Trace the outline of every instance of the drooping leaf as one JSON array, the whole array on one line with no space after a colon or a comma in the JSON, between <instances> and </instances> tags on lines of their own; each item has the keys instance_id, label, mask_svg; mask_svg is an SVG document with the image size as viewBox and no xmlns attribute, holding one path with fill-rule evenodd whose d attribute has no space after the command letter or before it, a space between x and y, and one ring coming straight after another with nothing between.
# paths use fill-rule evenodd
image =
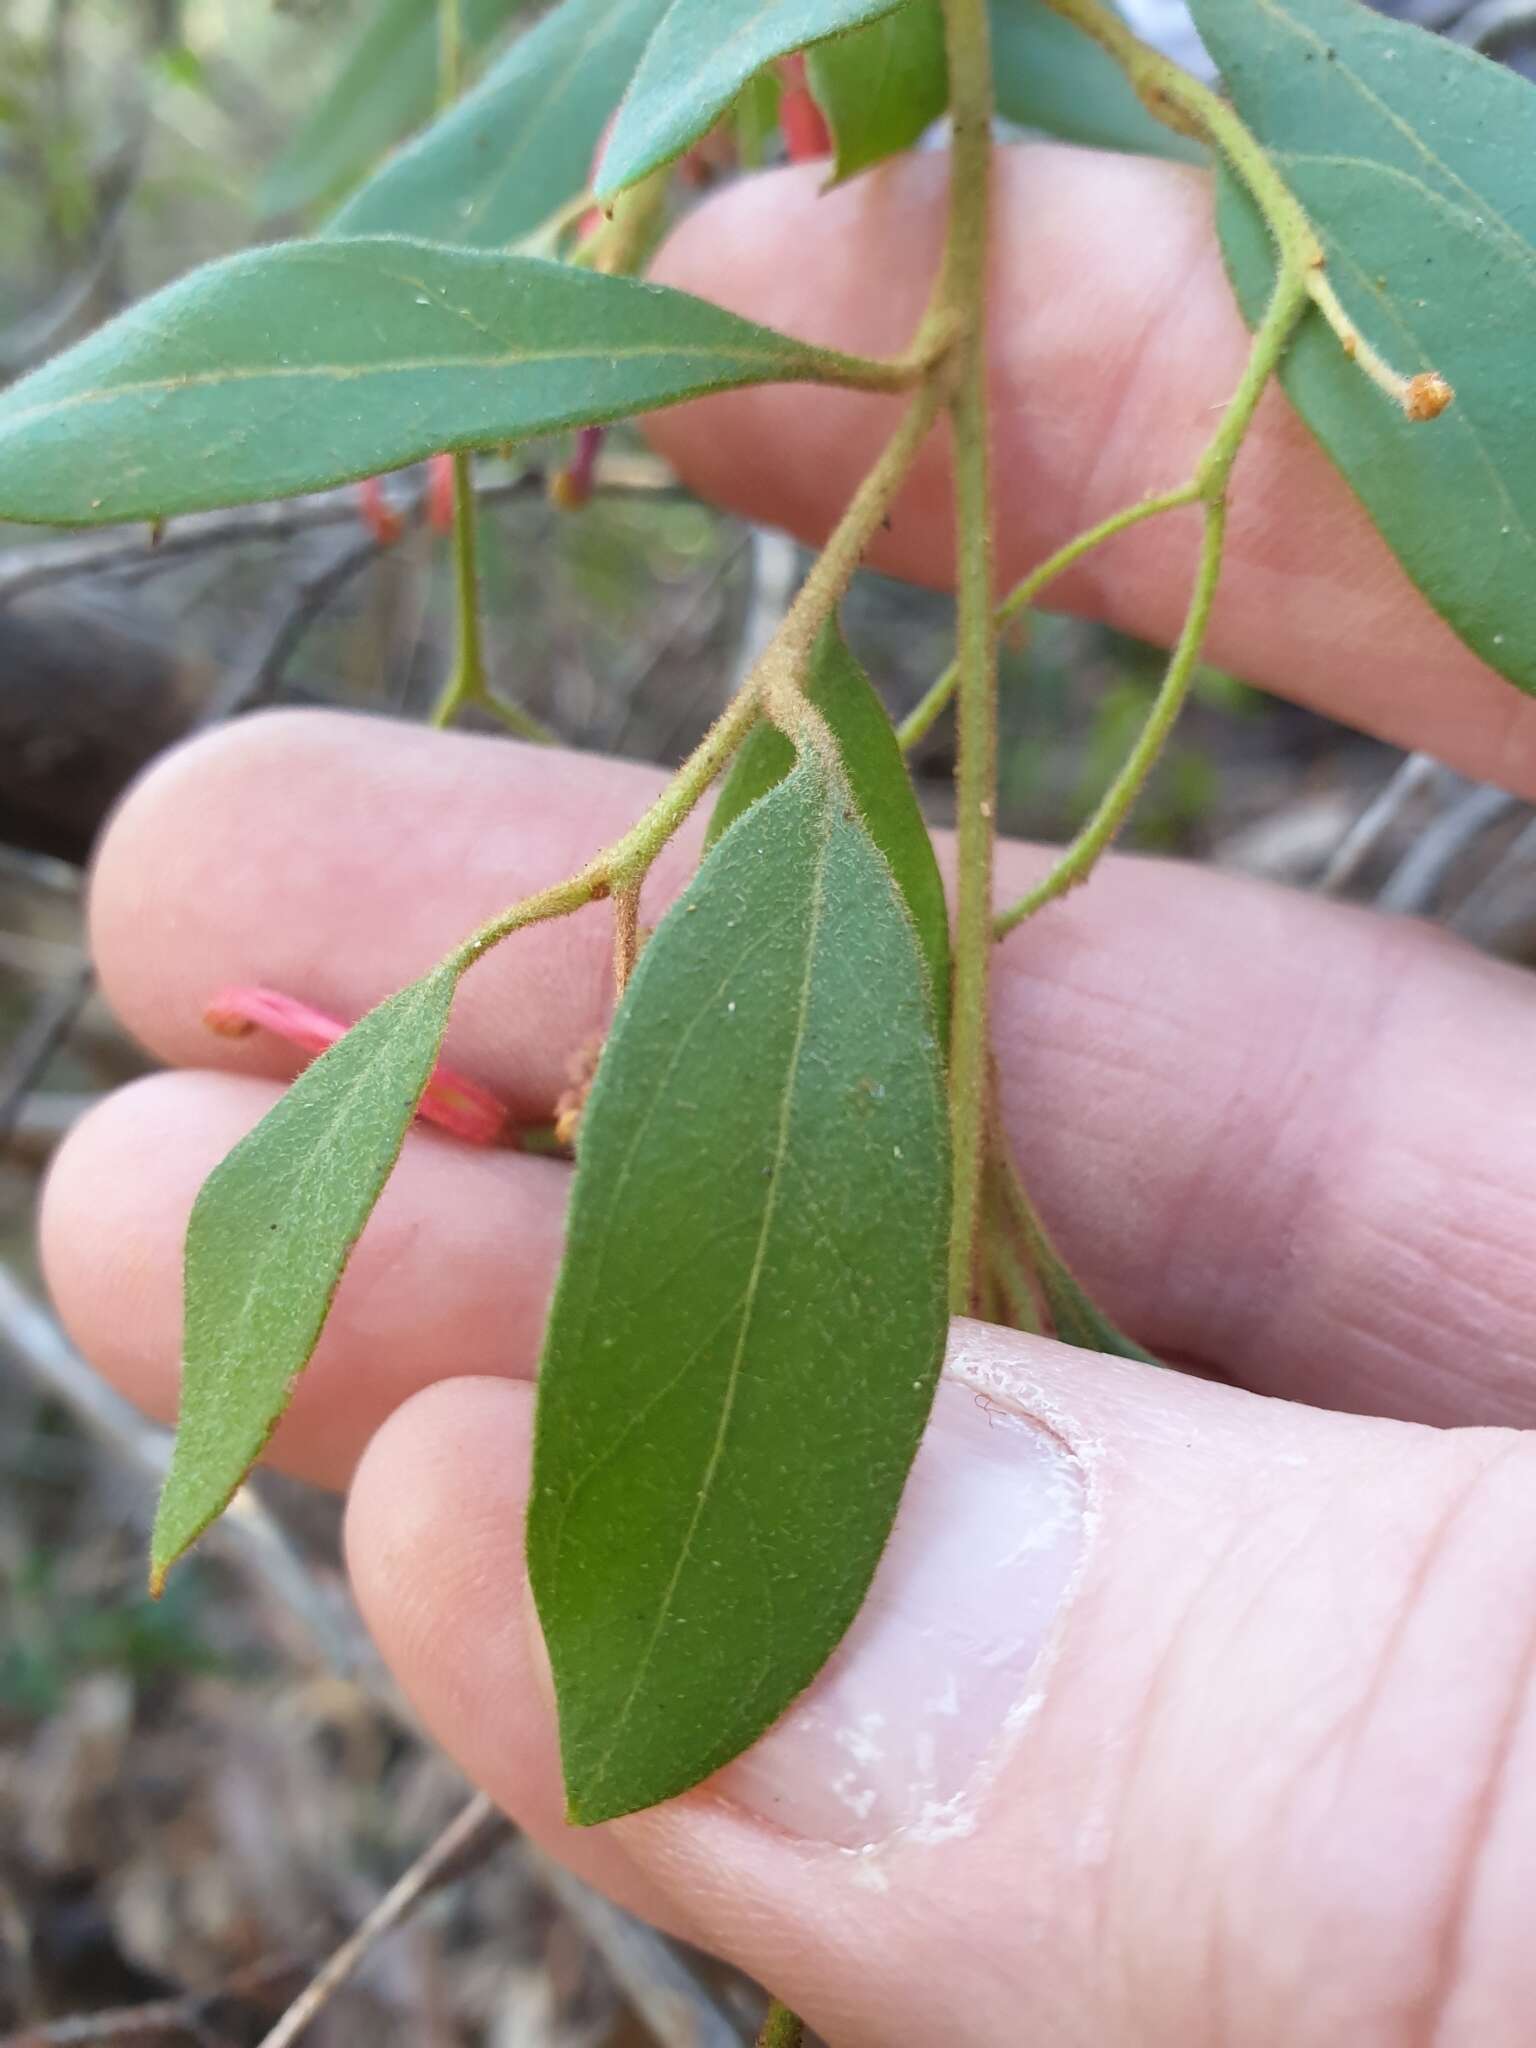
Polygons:
<instances>
[{"instance_id":1,"label":"drooping leaf","mask_svg":"<svg viewBox=\"0 0 1536 2048\"><path fill-rule=\"evenodd\" d=\"M646 50L605 147L596 182L600 193L610 196L686 150L711 127L753 75L775 59L894 11L902 0L755 0L747 7L721 5L721 0L671 0Z\"/></svg>"},{"instance_id":2,"label":"drooping leaf","mask_svg":"<svg viewBox=\"0 0 1536 2048\"><path fill-rule=\"evenodd\" d=\"M432 113L439 93L439 0L380 0L344 58L335 82L266 175L259 200L266 215L296 211L332 195L368 169L382 153ZM471 54L481 50L518 10L519 0L461 0L464 47Z\"/></svg>"},{"instance_id":3,"label":"drooping leaf","mask_svg":"<svg viewBox=\"0 0 1536 2048\"><path fill-rule=\"evenodd\" d=\"M476 89L371 178L330 225L332 234L399 233L447 243L500 248L532 232L586 187L602 131L629 82L667 0L566 0L515 41Z\"/></svg>"},{"instance_id":4,"label":"drooping leaf","mask_svg":"<svg viewBox=\"0 0 1536 2048\"><path fill-rule=\"evenodd\" d=\"M1285 388L1425 597L1484 660L1528 692L1536 683L1536 381L1530 370L1536 315L1536 87L1456 44L1375 14L1353 0L1195 0L1194 16L1240 112L1309 213L1327 252L1329 279L1367 339L1405 376L1435 370L1451 381L1456 402L1436 421L1412 423L1364 380L1319 316L1307 318L1281 370ZM1229 268L1246 317L1256 320L1270 287L1274 262L1269 237L1244 191L1223 177L1218 220Z\"/></svg>"},{"instance_id":5,"label":"drooping leaf","mask_svg":"<svg viewBox=\"0 0 1536 2048\"><path fill-rule=\"evenodd\" d=\"M443 450L493 445L548 431L642 413L709 390L759 382L836 377L842 359L775 334L681 292L532 259L385 237L283 244L216 262L140 304L55 361L0 393L0 517L42 523L102 524L285 496L388 470Z\"/></svg>"},{"instance_id":6,"label":"drooping leaf","mask_svg":"<svg viewBox=\"0 0 1536 2048\"><path fill-rule=\"evenodd\" d=\"M1198 144L1166 128L1147 111L1112 58L1042 0L991 0L990 13L997 112L1017 125L1087 146L1196 162L1208 160Z\"/></svg>"},{"instance_id":7,"label":"drooping leaf","mask_svg":"<svg viewBox=\"0 0 1536 2048\"><path fill-rule=\"evenodd\" d=\"M314 1350L346 1262L393 1168L433 1068L447 1022L456 976L442 968L378 1006L302 1074L276 1106L208 1177L193 1207L186 1240L183 1377L177 1437L153 1532L152 1571L156 1583L221 1512L264 1448Z\"/></svg>"},{"instance_id":8,"label":"drooping leaf","mask_svg":"<svg viewBox=\"0 0 1536 2048\"><path fill-rule=\"evenodd\" d=\"M815 1675L857 1612L883 1547L930 1403L943 1348L949 1190L941 1067L913 929L886 865L830 771L810 755L720 841L644 950L585 1110L566 1257L551 1313L539 1393L527 1556L558 1693L569 1814L583 1824L614 1817L682 1792L751 1744Z\"/></svg>"},{"instance_id":9,"label":"drooping leaf","mask_svg":"<svg viewBox=\"0 0 1536 2048\"><path fill-rule=\"evenodd\" d=\"M884 855L914 921L931 986L941 1039L948 1036L950 941L946 899L932 843L887 713L863 668L852 655L835 620L824 630L815 649L806 694L834 734L853 796L877 849ZM736 756L723 783L706 836L706 847L713 846L731 824L790 773L795 757L791 742L766 720L756 726Z\"/></svg>"},{"instance_id":10,"label":"drooping leaf","mask_svg":"<svg viewBox=\"0 0 1536 2048\"><path fill-rule=\"evenodd\" d=\"M914 145L948 107L948 80L943 13L938 0L907 0L895 11L845 35L833 37L810 52L807 64L811 88L831 128L835 146L835 178L840 181Z\"/></svg>"}]
</instances>

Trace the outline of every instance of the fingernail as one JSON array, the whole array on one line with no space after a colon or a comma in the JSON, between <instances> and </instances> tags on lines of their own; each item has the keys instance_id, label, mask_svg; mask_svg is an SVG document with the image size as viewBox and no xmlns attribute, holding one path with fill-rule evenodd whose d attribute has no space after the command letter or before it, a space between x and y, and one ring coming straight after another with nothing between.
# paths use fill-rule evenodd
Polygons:
<instances>
[{"instance_id":1,"label":"fingernail","mask_svg":"<svg viewBox=\"0 0 1536 2048\"><path fill-rule=\"evenodd\" d=\"M896 1836L939 1841L970 1832L987 1787L1040 1697L1051 1638L1083 1557L1086 1495L1081 1468L1067 1447L1012 1399L1003 1380L984 1395L946 1375L891 1540L861 1614L820 1678L761 1742L711 1782L712 1792L794 1836L847 1849L872 1848Z\"/></svg>"}]
</instances>

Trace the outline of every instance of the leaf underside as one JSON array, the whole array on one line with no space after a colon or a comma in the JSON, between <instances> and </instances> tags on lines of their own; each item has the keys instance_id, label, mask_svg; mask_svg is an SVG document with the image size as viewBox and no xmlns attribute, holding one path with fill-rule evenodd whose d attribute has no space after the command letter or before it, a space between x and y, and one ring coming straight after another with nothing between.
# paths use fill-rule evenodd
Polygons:
<instances>
[{"instance_id":1,"label":"leaf underside","mask_svg":"<svg viewBox=\"0 0 1536 2048\"><path fill-rule=\"evenodd\" d=\"M879 852L884 856L913 919L928 976L941 1040L947 1038L950 976L950 936L945 893L932 842L886 710L834 619L824 630L813 653L805 695L826 720L836 740L853 797ZM724 781L707 831L706 847L712 846L729 826L791 771L796 757L791 743L776 727L760 721L737 754Z\"/></svg>"},{"instance_id":2,"label":"leaf underside","mask_svg":"<svg viewBox=\"0 0 1536 2048\"><path fill-rule=\"evenodd\" d=\"M943 13L938 0L908 0L895 11L845 35L833 37L809 52L808 79L833 135L835 149L834 180L842 181L914 145L948 107L948 80Z\"/></svg>"},{"instance_id":3,"label":"leaf underside","mask_svg":"<svg viewBox=\"0 0 1536 2048\"><path fill-rule=\"evenodd\" d=\"M193 1207L186 1240L183 1380L176 1442L153 1530L152 1571L156 1583L219 1515L266 1445L314 1349L346 1262L390 1174L437 1057L456 985L453 974L440 970L379 1005L303 1073L273 1109L208 1177Z\"/></svg>"},{"instance_id":4,"label":"leaf underside","mask_svg":"<svg viewBox=\"0 0 1536 2048\"><path fill-rule=\"evenodd\" d=\"M667 0L566 0L515 41L478 87L375 174L331 223L329 233L350 236L389 232L485 248L502 248L537 229L586 186L604 127L625 90Z\"/></svg>"},{"instance_id":5,"label":"leaf underside","mask_svg":"<svg viewBox=\"0 0 1536 2048\"><path fill-rule=\"evenodd\" d=\"M551 1313L541 1376L528 1535L529 1570L554 1671L570 1818L584 1824L615 1817L685 1791L752 1743L814 1677L857 1612L884 1545L930 1404L944 1345L948 1174L942 1072L912 926L885 863L828 770L809 756L722 839L644 950L585 1111L566 1256Z\"/></svg>"},{"instance_id":6,"label":"leaf underside","mask_svg":"<svg viewBox=\"0 0 1536 2048\"><path fill-rule=\"evenodd\" d=\"M1445 40L1374 14L1354 0L1195 0L1193 14L1242 116L1271 154L1322 237L1333 287L1366 336L1405 376L1436 369L1455 386L1455 403L1436 421L1412 424L1366 383L1317 315L1304 322L1281 371L1286 390L1427 600L1484 660L1526 691L1536 690L1536 386L1530 367L1536 319L1536 91L1527 80ZM1273 280L1273 247L1252 203L1229 175L1222 178L1218 220L1227 263L1246 318L1258 319Z\"/></svg>"},{"instance_id":7,"label":"leaf underside","mask_svg":"<svg viewBox=\"0 0 1536 2048\"><path fill-rule=\"evenodd\" d=\"M439 89L439 0L380 0L344 59L337 77L264 179L259 200L266 215L296 211L339 191L434 109ZM478 52L517 12L518 0L461 0L464 46L468 53Z\"/></svg>"},{"instance_id":8,"label":"leaf underside","mask_svg":"<svg viewBox=\"0 0 1536 2048\"><path fill-rule=\"evenodd\" d=\"M901 0L749 0L746 6L723 7L720 0L671 0L642 58L607 141L595 182L599 192L609 197L685 151L708 131L754 74L778 58L892 12Z\"/></svg>"},{"instance_id":9,"label":"leaf underside","mask_svg":"<svg viewBox=\"0 0 1536 2048\"><path fill-rule=\"evenodd\" d=\"M441 450L493 446L562 427L627 417L727 386L837 375L843 359L775 334L682 292L529 258L384 237L289 243L212 263L139 305L0 396L0 518L87 526L294 495L401 466Z\"/></svg>"},{"instance_id":10,"label":"leaf underside","mask_svg":"<svg viewBox=\"0 0 1536 2048\"><path fill-rule=\"evenodd\" d=\"M1156 156L1202 164L1210 160L1200 145L1157 122L1146 110L1114 59L1041 0L991 0L990 12L995 93L999 114L1017 125L1089 147Z\"/></svg>"}]
</instances>

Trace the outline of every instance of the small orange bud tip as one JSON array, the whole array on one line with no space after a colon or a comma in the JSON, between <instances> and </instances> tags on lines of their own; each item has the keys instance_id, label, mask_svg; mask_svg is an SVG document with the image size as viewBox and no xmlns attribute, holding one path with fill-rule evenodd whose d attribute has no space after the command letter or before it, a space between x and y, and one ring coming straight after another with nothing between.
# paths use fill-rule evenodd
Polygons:
<instances>
[{"instance_id":1,"label":"small orange bud tip","mask_svg":"<svg viewBox=\"0 0 1536 2048\"><path fill-rule=\"evenodd\" d=\"M456 516L456 487L454 458L449 454L441 454L430 458L428 473L427 504L428 523L434 531L445 535L453 533Z\"/></svg>"},{"instance_id":2,"label":"small orange bud tip","mask_svg":"<svg viewBox=\"0 0 1536 2048\"><path fill-rule=\"evenodd\" d=\"M550 477L548 485L549 500L556 508L564 512L579 511L589 500L590 494L582 491L579 482L569 469L560 469Z\"/></svg>"},{"instance_id":3,"label":"small orange bud tip","mask_svg":"<svg viewBox=\"0 0 1536 2048\"><path fill-rule=\"evenodd\" d=\"M162 1598L165 1590L168 1568L163 1566L154 1566L151 1570L148 1582L148 1593L151 1600L158 1601Z\"/></svg>"},{"instance_id":4,"label":"small orange bud tip","mask_svg":"<svg viewBox=\"0 0 1536 2048\"><path fill-rule=\"evenodd\" d=\"M1405 412L1410 420L1417 422L1435 419L1449 407L1454 398L1454 390L1448 381L1437 372L1423 372L1409 379L1403 403Z\"/></svg>"}]
</instances>

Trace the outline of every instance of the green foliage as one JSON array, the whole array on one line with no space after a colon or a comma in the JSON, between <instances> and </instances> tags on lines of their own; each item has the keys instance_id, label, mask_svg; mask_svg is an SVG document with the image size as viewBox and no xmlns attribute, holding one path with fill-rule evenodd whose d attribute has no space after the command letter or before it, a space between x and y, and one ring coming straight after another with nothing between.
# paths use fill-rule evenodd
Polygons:
<instances>
[{"instance_id":1,"label":"green foliage","mask_svg":"<svg viewBox=\"0 0 1536 2048\"><path fill-rule=\"evenodd\" d=\"M887 713L863 668L852 655L834 618L824 630L815 649L805 694L827 723L836 740L854 800L879 852L884 856L913 919L934 1000L935 1015L941 1038L947 1035L950 973L950 933L943 884L931 841ZM737 755L723 785L707 832L706 847L713 846L731 824L791 772L795 757L791 742L766 720L757 725Z\"/></svg>"},{"instance_id":2,"label":"green foliage","mask_svg":"<svg viewBox=\"0 0 1536 2048\"><path fill-rule=\"evenodd\" d=\"M990 0L996 109L1004 118L1021 126L1087 146L1203 163L1209 159L1200 146L1157 122L1142 104L1124 74L1108 54L1040 0Z\"/></svg>"},{"instance_id":3,"label":"green foliage","mask_svg":"<svg viewBox=\"0 0 1536 2048\"><path fill-rule=\"evenodd\" d=\"M396 233L487 248L501 247L531 233L585 187L603 130L632 76L667 0L565 0L512 45L479 86L376 174L331 223L331 232L344 235Z\"/></svg>"},{"instance_id":4,"label":"green foliage","mask_svg":"<svg viewBox=\"0 0 1536 2048\"><path fill-rule=\"evenodd\" d=\"M948 80L942 9L938 0L907 0L895 11L845 35L834 37L811 50L808 60L809 82L835 138L835 180L840 181L914 145L948 105Z\"/></svg>"},{"instance_id":5,"label":"green foliage","mask_svg":"<svg viewBox=\"0 0 1536 2048\"><path fill-rule=\"evenodd\" d=\"M553 1305L540 1383L528 1563L556 1679L570 1817L587 1824L682 1792L754 1741L816 1673L856 1613L879 1557L930 1402L944 1342L948 1171L940 1061L911 922L885 863L831 772L812 753L715 846L645 949L606 1050L583 1121L566 1256Z\"/></svg>"},{"instance_id":6,"label":"green foliage","mask_svg":"<svg viewBox=\"0 0 1536 2048\"><path fill-rule=\"evenodd\" d=\"M1434 423L1413 423L1371 392L1320 317L1308 319L1281 369L1286 389L1424 595L1486 662L1527 691L1536 681L1536 380L1530 374L1530 339L1536 324L1536 92L1529 82L1447 41L1376 15L1350 0L1195 0L1194 15L1241 113L1306 209L1327 250L1329 278L1359 329L1403 373L1442 372L1456 389L1455 404ZM1218 225L1244 313L1256 319L1273 278L1273 249L1262 218L1231 177L1223 177Z\"/></svg>"},{"instance_id":7,"label":"green foliage","mask_svg":"<svg viewBox=\"0 0 1536 2048\"><path fill-rule=\"evenodd\" d=\"M151 1569L157 1582L224 1508L273 1433L318 1339L346 1262L390 1174L436 1060L456 985L455 973L441 969L381 1004L305 1071L277 1105L208 1178L193 1208L186 1243L183 1381L177 1438L154 1529Z\"/></svg>"},{"instance_id":8,"label":"green foliage","mask_svg":"<svg viewBox=\"0 0 1536 2048\"><path fill-rule=\"evenodd\" d=\"M394 468L447 448L483 446L655 409L706 391L769 380L837 378L846 360L775 334L680 292L531 259L382 237L279 245L212 264L126 313L82 344L0 395L0 519L97 524L285 496Z\"/></svg>"},{"instance_id":9,"label":"green foliage","mask_svg":"<svg viewBox=\"0 0 1536 2048\"><path fill-rule=\"evenodd\" d=\"M93 1671L119 1671L141 1686L173 1672L209 1674L223 1668L204 1638L204 1587L195 1574L178 1581L159 1602L142 1595L104 1604L98 1596L82 1597L56 1569L56 1555L47 1552L30 1559L0 1587L0 1715L27 1721L43 1721L60 1710L72 1685Z\"/></svg>"},{"instance_id":10,"label":"green foliage","mask_svg":"<svg viewBox=\"0 0 1536 2048\"><path fill-rule=\"evenodd\" d=\"M268 173L260 198L266 214L294 212L328 198L362 174L380 154L431 114L439 95L438 0L378 0L325 97ZM484 46L518 11L522 0L461 0L464 43L471 52Z\"/></svg>"},{"instance_id":11,"label":"green foliage","mask_svg":"<svg viewBox=\"0 0 1536 2048\"><path fill-rule=\"evenodd\" d=\"M718 0L671 0L623 101L602 158L596 183L600 192L610 196L685 151L711 127L755 73L777 58L892 12L901 0L781 0L745 11L723 8Z\"/></svg>"}]
</instances>

